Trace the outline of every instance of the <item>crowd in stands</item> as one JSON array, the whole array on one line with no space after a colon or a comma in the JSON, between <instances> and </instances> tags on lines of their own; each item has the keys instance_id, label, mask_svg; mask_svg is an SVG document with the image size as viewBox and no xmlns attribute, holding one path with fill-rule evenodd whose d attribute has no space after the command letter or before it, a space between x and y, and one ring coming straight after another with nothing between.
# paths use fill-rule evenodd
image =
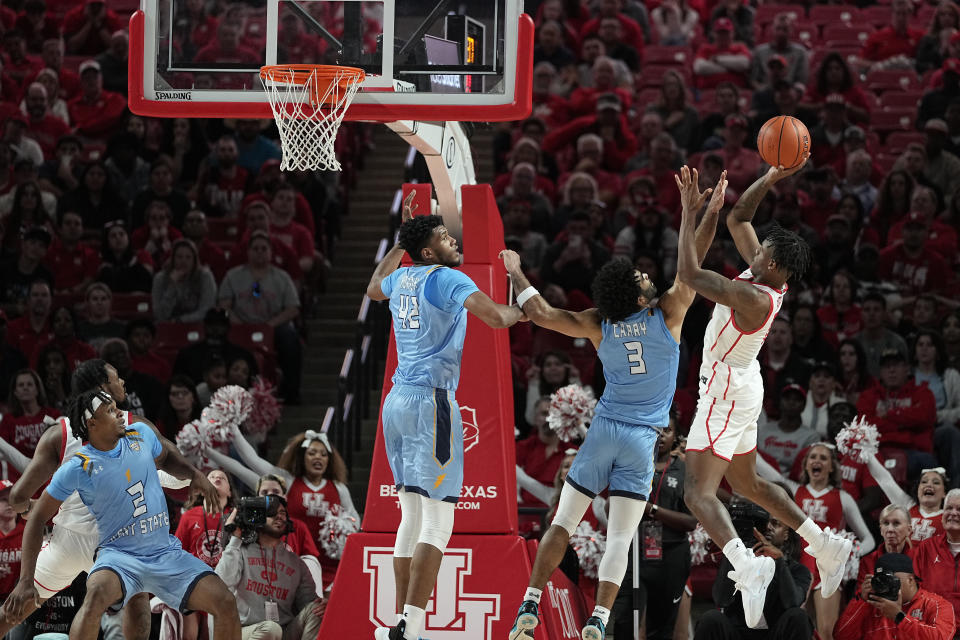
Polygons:
<instances>
[{"instance_id":1,"label":"crowd in stands","mask_svg":"<svg viewBox=\"0 0 960 640\"><path fill-rule=\"evenodd\" d=\"M799 233L814 249L814 267L802 278L792 282L760 356L766 398L758 429L758 458L765 474L789 488L803 510L821 525L851 531L860 542L861 579L849 583L843 596L822 600L810 559L775 520L760 545L790 559L777 583L793 585L766 614L771 638L868 637L875 611L850 609L870 592L868 576L883 553L900 552L912 558L912 568L897 559L889 570L903 574L903 611L922 619L932 604L908 611L907 600L921 601L916 584L960 608L958 553L960 546L960 494L945 495L960 484L960 304L955 290L960 262L960 10L954 2L758 3L739 0L544 0L535 6L534 109L530 118L500 127L493 148L498 175L494 183L508 247L520 253L530 278L552 305L578 311L592 306L590 285L599 268L610 259L629 259L664 291L675 276L680 203L673 175L684 163L699 169L702 188L713 186L724 168L729 180L726 211L767 168L756 151L756 133L768 118L782 114L800 118L810 131L812 158L802 172L778 185L760 205L754 223L761 238L775 224ZM556 441L543 425L544 398L566 384L588 385L599 395L605 384L592 345L523 323L511 329L518 437L517 464L522 469L521 522L527 535L538 537L554 485L576 445ZM685 505L663 493L654 519L662 523L665 564L644 564L646 638L688 638L690 592L726 608L720 618L704 617L696 638L747 637L725 570L707 563L690 569ZM693 417L704 331L713 303L698 298L684 322L675 410L676 448L656 468L682 490L682 475L662 471L683 464L683 437ZM838 456L833 443L839 430L858 414L878 428L880 453L869 465ZM703 265L732 278L745 269L722 223ZM629 597L617 614L616 636L633 633ZM882 637L953 637L953 621L934 635L889 634ZM663 576L690 575L686 590Z\"/></svg>"}]
</instances>

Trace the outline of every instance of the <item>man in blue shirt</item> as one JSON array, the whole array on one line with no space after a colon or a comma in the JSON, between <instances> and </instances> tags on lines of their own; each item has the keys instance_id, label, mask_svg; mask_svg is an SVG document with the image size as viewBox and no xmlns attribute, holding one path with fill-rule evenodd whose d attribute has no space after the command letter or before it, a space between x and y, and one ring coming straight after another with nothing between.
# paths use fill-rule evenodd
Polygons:
<instances>
[{"instance_id":1,"label":"man in blue shirt","mask_svg":"<svg viewBox=\"0 0 960 640\"><path fill-rule=\"evenodd\" d=\"M392 388L383 405L382 416L385 449L398 490L402 515L393 556L398 609L404 612L396 627L376 629L376 640L417 640L424 624L425 612L453 526L454 510L463 482L463 445L461 417L456 398L468 311L493 328L507 328L524 318L519 308L495 303L464 274L454 269L463 262L456 239L449 235L439 215L413 218L412 191L404 202L398 243L376 268L366 292L372 300L389 300L398 360ZM413 266L398 268L405 250L414 262Z\"/></svg>"},{"instance_id":2,"label":"man in blue shirt","mask_svg":"<svg viewBox=\"0 0 960 640\"><path fill-rule=\"evenodd\" d=\"M587 435L570 468L551 525L539 545L527 590L508 640L530 640L538 623L541 592L564 556L570 539L596 495L609 486L610 501L606 548L598 568L596 607L581 631L582 640L603 640L610 614L626 570L630 544L644 514L650 494L659 432L667 427L676 384L682 323L696 292L679 280L657 299L657 289L646 274L638 272L628 260L615 260L603 266L593 283L593 297L598 307L575 313L552 307L525 278L519 256L511 250L500 253L518 294L517 302L533 323L572 337L589 339L597 349L606 382ZM712 242L726 186L726 172L722 173L696 236L696 249L701 262Z\"/></svg>"},{"instance_id":3,"label":"man in blue shirt","mask_svg":"<svg viewBox=\"0 0 960 640\"><path fill-rule=\"evenodd\" d=\"M129 427L111 396L98 389L71 397L67 410L74 435L87 443L58 469L33 510L24 533L20 582L3 607L7 616L18 616L26 601L39 599L34 583L34 573L41 544L43 525L56 514L63 501L76 491L97 521L100 539L97 556L88 578L86 599L71 627L71 639L92 640L98 636L101 617L108 607L120 607L136 594L148 591L179 611L196 610L209 612L215 620L215 640L233 640L241 634L235 599L220 579L202 561L183 550L177 538L171 535L165 498L157 476L157 466L178 477L192 472L167 454L154 432L141 422Z\"/></svg>"}]
</instances>

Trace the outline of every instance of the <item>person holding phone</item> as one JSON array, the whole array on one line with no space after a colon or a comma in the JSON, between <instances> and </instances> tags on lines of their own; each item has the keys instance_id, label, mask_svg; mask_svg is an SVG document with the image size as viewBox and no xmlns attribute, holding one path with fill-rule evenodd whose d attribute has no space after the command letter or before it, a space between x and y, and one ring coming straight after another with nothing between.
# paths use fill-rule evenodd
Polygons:
<instances>
[{"instance_id":1,"label":"person holding phone","mask_svg":"<svg viewBox=\"0 0 960 640\"><path fill-rule=\"evenodd\" d=\"M867 575L861 584L860 594L847 607L841 616L834 630L834 640L874 639L949 640L954 637L956 626L953 607L941 596L921 588L910 557L899 553L888 553L877 561L875 573Z\"/></svg>"}]
</instances>

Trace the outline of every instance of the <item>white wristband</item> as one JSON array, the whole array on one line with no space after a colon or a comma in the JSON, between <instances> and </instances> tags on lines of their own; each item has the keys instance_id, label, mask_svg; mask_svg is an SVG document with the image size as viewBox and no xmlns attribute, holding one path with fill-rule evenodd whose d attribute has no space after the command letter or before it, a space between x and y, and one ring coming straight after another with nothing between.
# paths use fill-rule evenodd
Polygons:
<instances>
[{"instance_id":1,"label":"white wristband","mask_svg":"<svg viewBox=\"0 0 960 640\"><path fill-rule=\"evenodd\" d=\"M530 286L525 289L518 295L516 299L518 306L522 308L525 303L531 298L536 295L540 295L540 293L534 286Z\"/></svg>"}]
</instances>

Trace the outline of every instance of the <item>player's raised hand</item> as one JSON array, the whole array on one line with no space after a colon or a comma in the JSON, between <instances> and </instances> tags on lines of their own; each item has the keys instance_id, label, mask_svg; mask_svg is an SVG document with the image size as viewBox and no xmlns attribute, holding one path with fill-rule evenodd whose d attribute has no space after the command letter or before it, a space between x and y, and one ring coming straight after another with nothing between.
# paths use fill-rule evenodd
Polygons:
<instances>
[{"instance_id":1,"label":"player's raised hand","mask_svg":"<svg viewBox=\"0 0 960 640\"><path fill-rule=\"evenodd\" d=\"M412 203L416 195L416 191L411 189L406 198L404 199L402 207L402 222L406 222L412 219L415 212L420 205Z\"/></svg>"},{"instance_id":2,"label":"player's raised hand","mask_svg":"<svg viewBox=\"0 0 960 640\"><path fill-rule=\"evenodd\" d=\"M8 623L17 624L25 617L27 603L33 602L36 608L40 607L42 602L34 584L32 579L29 580L21 579L17 583L13 590L6 599L2 609L2 615Z\"/></svg>"},{"instance_id":3,"label":"player's raised hand","mask_svg":"<svg viewBox=\"0 0 960 640\"><path fill-rule=\"evenodd\" d=\"M725 202L725 193L728 183L726 170L723 170L716 186L713 190L711 197L707 206L707 210L708 214L713 214L718 212L723 206Z\"/></svg>"},{"instance_id":4,"label":"player's raised hand","mask_svg":"<svg viewBox=\"0 0 960 640\"><path fill-rule=\"evenodd\" d=\"M681 201L684 215L689 214L696 216L703 207L713 190L708 189L701 193L699 189L699 174L697 169L691 169L685 164L675 178L676 182L681 195Z\"/></svg>"},{"instance_id":5,"label":"player's raised hand","mask_svg":"<svg viewBox=\"0 0 960 640\"><path fill-rule=\"evenodd\" d=\"M766 177L774 182L778 181L798 173L806 164L809 160L811 156L808 150L804 155L802 161L794 167L790 168L786 168L782 166L777 167L771 166L766 175Z\"/></svg>"},{"instance_id":6,"label":"player's raised hand","mask_svg":"<svg viewBox=\"0 0 960 640\"><path fill-rule=\"evenodd\" d=\"M205 512L212 514L221 512L219 491L216 488L202 472L198 471L195 475L190 485L191 489L198 491L203 497L204 508Z\"/></svg>"},{"instance_id":7,"label":"player's raised hand","mask_svg":"<svg viewBox=\"0 0 960 640\"><path fill-rule=\"evenodd\" d=\"M500 252L499 256L503 261L506 269L508 273L521 272L521 260L519 255L515 251L506 249Z\"/></svg>"}]
</instances>

